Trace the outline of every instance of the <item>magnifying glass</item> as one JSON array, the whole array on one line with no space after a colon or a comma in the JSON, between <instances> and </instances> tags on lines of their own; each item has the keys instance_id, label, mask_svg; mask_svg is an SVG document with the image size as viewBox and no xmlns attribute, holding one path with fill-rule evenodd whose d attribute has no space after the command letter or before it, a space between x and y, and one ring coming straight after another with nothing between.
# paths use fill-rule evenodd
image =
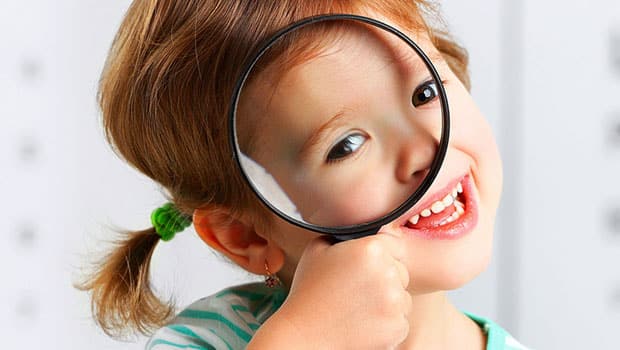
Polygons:
<instances>
[{"instance_id":1,"label":"magnifying glass","mask_svg":"<svg viewBox=\"0 0 620 350\"><path fill-rule=\"evenodd\" d=\"M260 201L281 218L294 225L332 237L336 242L376 234L380 228L400 217L426 193L438 174L447 151L450 125L448 101L440 76L429 58L415 42L393 26L368 17L345 14L333 14L306 18L292 24L274 34L260 46L243 70L234 89L229 110L229 136L234 158L241 173Z\"/></svg>"}]
</instances>

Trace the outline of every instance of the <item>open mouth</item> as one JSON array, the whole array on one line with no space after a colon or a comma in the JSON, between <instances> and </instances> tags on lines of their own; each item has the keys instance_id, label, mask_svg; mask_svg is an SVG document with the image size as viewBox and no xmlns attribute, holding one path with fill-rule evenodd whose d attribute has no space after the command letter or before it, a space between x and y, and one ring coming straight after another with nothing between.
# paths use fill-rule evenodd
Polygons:
<instances>
[{"instance_id":1,"label":"open mouth","mask_svg":"<svg viewBox=\"0 0 620 350\"><path fill-rule=\"evenodd\" d=\"M477 206L473 197L473 185L471 182L470 176L466 175L454 181L450 184L440 193L434 196L419 209L402 225L414 232L427 238L452 239L459 237L467 233L476 225L477 219Z\"/></svg>"},{"instance_id":2,"label":"open mouth","mask_svg":"<svg viewBox=\"0 0 620 350\"><path fill-rule=\"evenodd\" d=\"M409 228L422 227L433 227L442 226L458 219L465 211L465 201L463 193L463 186L459 181L457 184L443 199L433 202L430 207L424 209L410 218L406 224Z\"/></svg>"}]
</instances>

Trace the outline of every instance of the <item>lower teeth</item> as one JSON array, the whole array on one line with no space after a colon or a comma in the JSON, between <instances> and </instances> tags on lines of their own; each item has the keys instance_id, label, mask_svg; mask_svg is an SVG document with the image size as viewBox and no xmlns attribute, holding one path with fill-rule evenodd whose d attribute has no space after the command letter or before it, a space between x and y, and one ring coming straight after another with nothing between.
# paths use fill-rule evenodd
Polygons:
<instances>
[{"instance_id":1,"label":"lower teeth","mask_svg":"<svg viewBox=\"0 0 620 350\"><path fill-rule=\"evenodd\" d=\"M455 221L461 217L464 212L464 204L457 199L456 201L455 199L454 205L456 210L452 215L440 222L438 226L442 226Z\"/></svg>"}]
</instances>

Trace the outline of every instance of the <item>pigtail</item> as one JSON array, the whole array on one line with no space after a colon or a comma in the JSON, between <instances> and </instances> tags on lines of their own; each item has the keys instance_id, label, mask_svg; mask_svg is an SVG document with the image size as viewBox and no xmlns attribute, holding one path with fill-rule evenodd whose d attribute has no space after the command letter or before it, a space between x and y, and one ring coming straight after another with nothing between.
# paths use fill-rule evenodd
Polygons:
<instances>
[{"instance_id":1,"label":"pigtail","mask_svg":"<svg viewBox=\"0 0 620 350\"><path fill-rule=\"evenodd\" d=\"M125 232L126 238L115 241L112 249L101 259L95 263L93 271L89 273L83 281L75 285L79 290L91 292L91 310L95 320L106 334L115 338L123 338L130 333L138 332L144 335L148 335L166 323L174 313L174 307L171 301L163 302L153 292L149 279L150 262L155 248L160 239L153 227L145 230L132 232Z\"/></svg>"}]
</instances>

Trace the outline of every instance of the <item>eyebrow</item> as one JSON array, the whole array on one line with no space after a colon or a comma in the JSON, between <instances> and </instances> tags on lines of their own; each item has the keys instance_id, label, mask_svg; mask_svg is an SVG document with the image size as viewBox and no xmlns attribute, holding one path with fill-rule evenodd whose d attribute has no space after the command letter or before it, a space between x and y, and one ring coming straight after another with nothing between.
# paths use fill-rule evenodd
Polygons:
<instances>
[{"instance_id":1,"label":"eyebrow","mask_svg":"<svg viewBox=\"0 0 620 350\"><path fill-rule=\"evenodd\" d=\"M299 155L301 159L307 157L309 150L318 144L323 138L325 134L334 129L338 127L342 123L339 123L345 115L346 110L344 108L338 112L334 115L326 122L317 129L313 131L309 138L305 141L300 150Z\"/></svg>"},{"instance_id":2,"label":"eyebrow","mask_svg":"<svg viewBox=\"0 0 620 350\"><path fill-rule=\"evenodd\" d=\"M394 64L398 62L405 65L412 64L412 70L415 72L426 72L430 76L432 76L430 70L426 65L424 61L420 55L413 48L409 48L406 52L401 53L391 60L391 64ZM425 51L422 52L428 57L432 64L440 75L441 66L445 64L445 60L441 53L437 52L433 50L429 53Z\"/></svg>"}]
</instances>

